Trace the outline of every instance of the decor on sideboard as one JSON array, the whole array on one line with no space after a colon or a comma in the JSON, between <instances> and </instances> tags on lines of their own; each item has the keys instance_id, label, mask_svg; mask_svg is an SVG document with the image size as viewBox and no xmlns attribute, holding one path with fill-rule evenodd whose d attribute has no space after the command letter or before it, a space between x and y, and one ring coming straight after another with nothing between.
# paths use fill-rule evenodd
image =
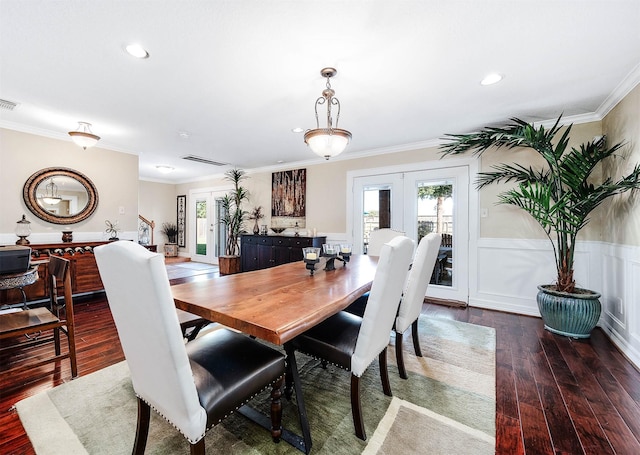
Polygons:
<instances>
[{"instance_id":1,"label":"decor on sideboard","mask_svg":"<svg viewBox=\"0 0 640 455\"><path fill-rule=\"evenodd\" d=\"M227 235L225 247L225 255L219 257L219 269L221 275L237 273L241 272L241 262L239 254L239 237L242 231L243 224L247 216L247 212L242 209L242 203L248 200L249 193L245 188L241 186L241 182L246 178L246 172L241 169L234 168L225 172L225 179L233 183L233 189L222 198L222 203L223 215L221 219L227 230Z\"/></svg>"},{"instance_id":2,"label":"decor on sideboard","mask_svg":"<svg viewBox=\"0 0 640 455\"><path fill-rule=\"evenodd\" d=\"M303 250L303 259L305 263L306 269L310 271L310 275L313 276L315 271L315 265L319 263L320 259L320 248L314 247L304 247Z\"/></svg>"},{"instance_id":3,"label":"decor on sideboard","mask_svg":"<svg viewBox=\"0 0 640 455\"><path fill-rule=\"evenodd\" d=\"M118 233L120 230L118 225L118 221L112 222L108 220L105 220L105 225L108 227L104 230L109 236L109 241L118 240Z\"/></svg>"},{"instance_id":4,"label":"decor on sideboard","mask_svg":"<svg viewBox=\"0 0 640 455\"><path fill-rule=\"evenodd\" d=\"M17 221L16 226L15 232L19 239L14 243L17 245L29 245L30 241L26 239L31 233L30 221L27 220L23 213L21 220Z\"/></svg>"},{"instance_id":5,"label":"decor on sideboard","mask_svg":"<svg viewBox=\"0 0 640 455\"><path fill-rule=\"evenodd\" d=\"M95 145L100 139L100 137L94 134L91 130L91 124L86 122L78 122L78 127L76 131L68 132L74 142L85 150Z\"/></svg>"},{"instance_id":6,"label":"decor on sideboard","mask_svg":"<svg viewBox=\"0 0 640 455\"><path fill-rule=\"evenodd\" d=\"M262 206L258 206L253 208L249 216L249 220L254 220L253 234L258 235L260 231L260 230L259 223L258 225L259 220L264 218L264 214L262 212Z\"/></svg>"},{"instance_id":7,"label":"decor on sideboard","mask_svg":"<svg viewBox=\"0 0 640 455\"><path fill-rule=\"evenodd\" d=\"M331 87L330 78L336 75L338 71L334 68L328 67L321 70L322 77L326 78L326 87L322 92L321 96L316 100L315 105L316 128L306 131L304 135L304 141L313 152L327 160L342 153L350 142L352 135L349 131L338 128L340 112L340 101L334 96L335 92ZM318 107L326 104L326 127L321 129L320 125ZM333 127L332 109L334 105L337 109L335 123Z\"/></svg>"},{"instance_id":8,"label":"decor on sideboard","mask_svg":"<svg viewBox=\"0 0 640 455\"><path fill-rule=\"evenodd\" d=\"M471 151L475 155L480 155L488 149L504 149L528 148L534 150L547 163L543 168L537 169L516 164L499 164L492 167L492 171L480 173L476 183L478 189L494 183L516 182L516 186L499 194L498 204L514 205L528 212L542 228L552 244L557 272L557 280L555 284L539 286L537 301L546 329L557 334L578 338L588 338L598 321L601 310L598 293L591 290L576 288L574 277L574 257L577 235L588 223L590 213L609 197L640 188L640 165L636 164L630 174L621 177L615 182L612 176L593 176L593 172L605 159L614 159L622 143L607 147L603 136L569 149L569 136L572 125L568 126L557 140L556 136L561 130L561 115L550 130L515 118L505 127L488 127L476 133L453 135L446 135L452 141L441 146L443 155L456 155Z\"/></svg>"},{"instance_id":9,"label":"decor on sideboard","mask_svg":"<svg viewBox=\"0 0 640 455\"><path fill-rule=\"evenodd\" d=\"M62 239L61 237L62 242L68 243L73 242L73 232L70 230L65 230L63 231L62 232Z\"/></svg>"}]
</instances>

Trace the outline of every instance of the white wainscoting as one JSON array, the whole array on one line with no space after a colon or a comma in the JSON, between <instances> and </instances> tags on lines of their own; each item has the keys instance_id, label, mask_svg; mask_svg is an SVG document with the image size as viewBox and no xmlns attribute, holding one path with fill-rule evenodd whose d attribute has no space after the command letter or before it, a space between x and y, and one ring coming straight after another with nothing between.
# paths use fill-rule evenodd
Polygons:
<instances>
[{"instance_id":1,"label":"white wainscoting","mask_svg":"<svg viewBox=\"0 0 640 455\"><path fill-rule=\"evenodd\" d=\"M469 305L478 307L540 317L536 302L537 284L552 283L557 277L550 243L545 240L527 240L482 238L477 240L477 264L470 267L470 292ZM636 366L640 366L640 311L637 307L640 303L640 247L625 246L585 241L577 245L575 260L576 264L574 275L577 286L587 288L601 293L602 313L599 324L617 346Z\"/></svg>"}]
</instances>

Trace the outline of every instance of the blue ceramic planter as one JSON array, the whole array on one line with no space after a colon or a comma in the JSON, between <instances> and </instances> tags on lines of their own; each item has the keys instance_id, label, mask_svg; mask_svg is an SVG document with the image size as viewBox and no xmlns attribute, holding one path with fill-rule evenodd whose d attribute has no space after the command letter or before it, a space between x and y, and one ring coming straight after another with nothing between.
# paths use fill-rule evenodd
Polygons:
<instances>
[{"instance_id":1,"label":"blue ceramic planter","mask_svg":"<svg viewBox=\"0 0 640 455\"><path fill-rule=\"evenodd\" d=\"M601 313L600 294L595 292L576 288L580 293L569 293L552 290L553 285L540 285L537 297L538 307L545 325L545 329L557 334L577 338L590 338L590 333L597 324Z\"/></svg>"}]
</instances>

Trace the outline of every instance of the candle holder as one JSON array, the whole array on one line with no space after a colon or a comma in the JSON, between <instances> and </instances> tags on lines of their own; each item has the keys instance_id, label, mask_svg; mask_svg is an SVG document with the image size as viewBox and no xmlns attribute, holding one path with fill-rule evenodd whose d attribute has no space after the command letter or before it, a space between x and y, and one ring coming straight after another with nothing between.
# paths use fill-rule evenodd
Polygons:
<instances>
[{"instance_id":1,"label":"candle holder","mask_svg":"<svg viewBox=\"0 0 640 455\"><path fill-rule=\"evenodd\" d=\"M340 258L344 263L344 267L350 261L350 257L352 253L352 248L351 244L341 244L340 247L340 253L339 251Z\"/></svg>"},{"instance_id":2,"label":"candle holder","mask_svg":"<svg viewBox=\"0 0 640 455\"><path fill-rule=\"evenodd\" d=\"M310 276L314 276L315 266L320 260L320 248L312 247L307 247L303 249L303 259L306 265L306 269L310 270Z\"/></svg>"},{"instance_id":3,"label":"candle holder","mask_svg":"<svg viewBox=\"0 0 640 455\"><path fill-rule=\"evenodd\" d=\"M328 244L324 243L323 246L323 256L327 258L324 270L329 271L335 270L335 266L334 262L338 255L339 249L339 245Z\"/></svg>"}]
</instances>

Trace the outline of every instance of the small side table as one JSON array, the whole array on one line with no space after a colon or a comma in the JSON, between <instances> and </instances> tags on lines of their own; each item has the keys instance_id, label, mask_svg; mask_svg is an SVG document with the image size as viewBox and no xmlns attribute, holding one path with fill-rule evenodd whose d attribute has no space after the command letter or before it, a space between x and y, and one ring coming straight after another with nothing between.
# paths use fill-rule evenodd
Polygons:
<instances>
[{"instance_id":1,"label":"small side table","mask_svg":"<svg viewBox=\"0 0 640 455\"><path fill-rule=\"evenodd\" d=\"M23 288L26 286L34 284L38 279L38 265L33 265L25 272L0 275L0 290L19 289L22 294L23 300L23 305L24 309L28 309L26 302L26 294Z\"/></svg>"}]
</instances>

